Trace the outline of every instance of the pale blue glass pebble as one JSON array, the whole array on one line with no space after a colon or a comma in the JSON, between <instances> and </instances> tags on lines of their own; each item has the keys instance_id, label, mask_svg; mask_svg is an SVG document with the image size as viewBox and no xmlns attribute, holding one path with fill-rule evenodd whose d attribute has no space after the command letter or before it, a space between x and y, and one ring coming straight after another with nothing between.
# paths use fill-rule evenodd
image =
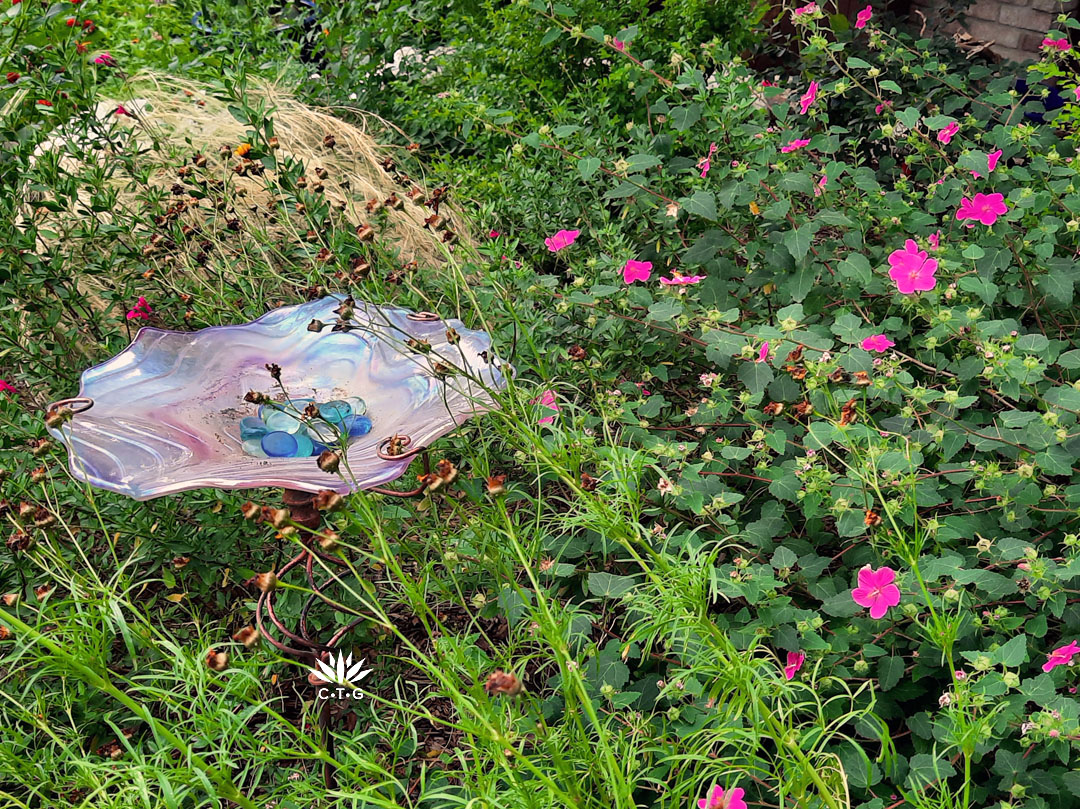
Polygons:
<instances>
[{"instance_id":1,"label":"pale blue glass pebble","mask_svg":"<svg viewBox=\"0 0 1080 809\"><path fill-rule=\"evenodd\" d=\"M362 415L366 413L367 407L365 400L359 397L349 397L343 400L351 407L353 415Z\"/></svg>"},{"instance_id":2,"label":"pale blue glass pebble","mask_svg":"<svg viewBox=\"0 0 1080 809\"><path fill-rule=\"evenodd\" d=\"M300 429L301 425L301 421L293 415L282 411L277 411L267 414L264 420L268 429L272 431L281 431L289 433L294 433Z\"/></svg>"},{"instance_id":3,"label":"pale blue glass pebble","mask_svg":"<svg viewBox=\"0 0 1080 809\"><path fill-rule=\"evenodd\" d=\"M297 449L294 454L295 457L309 457L312 453L314 447L314 443L303 431L294 435L297 445Z\"/></svg>"},{"instance_id":4,"label":"pale blue glass pebble","mask_svg":"<svg viewBox=\"0 0 1080 809\"><path fill-rule=\"evenodd\" d=\"M295 456L299 446L296 436L284 431L272 431L263 436L261 440L261 447L268 457L291 457Z\"/></svg>"},{"instance_id":5,"label":"pale blue glass pebble","mask_svg":"<svg viewBox=\"0 0 1080 809\"><path fill-rule=\"evenodd\" d=\"M324 444L336 443L339 436L339 432L337 428L327 422L320 420L315 420L308 424L306 430L307 435L314 441L320 442Z\"/></svg>"},{"instance_id":6,"label":"pale blue glass pebble","mask_svg":"<svg viewBox=\"0 0 1080 809\"><path fill-rule=\"evenodd\" d=\"M242 446L245 453L251 456L261 458L267 458L267 453L262 449L261 442L261 438L253 438L243 441Z\"/></svg>"},{"instance_id":7,"label":"pale blue glass pebble","mask_svg":"<svg viewBox=\"0 0 1080 809\"><path fill-rule=\"evenodd\" d=\"M336 400L318 405L320 416L327 421L335 424L339 424L352 414L352 408L347 402L340 400Z\"/></svg>"}]
</instances>

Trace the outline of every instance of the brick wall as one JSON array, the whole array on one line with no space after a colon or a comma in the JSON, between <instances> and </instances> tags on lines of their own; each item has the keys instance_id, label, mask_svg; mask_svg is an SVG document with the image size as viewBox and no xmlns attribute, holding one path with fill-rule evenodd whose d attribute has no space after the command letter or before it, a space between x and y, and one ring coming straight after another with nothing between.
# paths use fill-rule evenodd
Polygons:
<instances>
[{"instance_id":1,"label":"brick wall","mask_svg":"<svg viewBox=\"0 0 1080 809\"><path fill-rule=\"evenodd\" d=\"M1030 59L1036 55L1047 30L1055 27L1053 22L1057 15L1063 13L1076 14L1080 0L975 0L967 7L965 22L961 27L978 40L993 42L991 50L1003 58L1018 61ZM913 0L913 6L921 9L931 26L954 30L958 24L948 22L952 17L950 0Z\"/></svg>"}]
</instances>

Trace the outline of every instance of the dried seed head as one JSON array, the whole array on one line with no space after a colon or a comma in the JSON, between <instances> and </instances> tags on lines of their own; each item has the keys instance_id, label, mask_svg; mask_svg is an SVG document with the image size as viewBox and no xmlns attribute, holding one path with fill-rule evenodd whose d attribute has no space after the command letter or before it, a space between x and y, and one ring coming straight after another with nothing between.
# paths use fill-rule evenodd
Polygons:
<instances>
[{"instance_id":1,"label":"dried seed head","mask_svg":"<svg viewBox=\"0 0 1080 809\"><path fill-rule=\"evenodd\" d=\"M307 329L308 331L317 333L322 331L326 327L325 323L317 319L314 319L308 324Z\"/></svg>"},{"instance_id":2,"label":"dried seed head","mask_svg":"<svg viewBox=\"0 0 1080 809\"><path fill-rule=\"evenodd\" d=\"M2 602L4 606L11 607L18 603L20 599L20 593L10 592L12 593L7 593L0 597L0 602Z\"/></svg>"},{"instance_id":3,"label":"dried seed head","mask_svg":"<svg viewBox=\"0 0 1080 809\"><path fill-rule=\"evenodd\" d=\"M40 601L44 601L56 587L55 583L47 583L34 588L35 598Z\"/></svg>"},{"instance_id":4,"label":"dried seed head","mask_svg":"<svg viewBox=\"0 0 1080 809\"><path fill-rule=\"evenodd\" d=\"M878 513L872 510L866 510L864 517L864 524L868 527L878 527L882 522L882 518Z\"/></svg>"},{"instance_id":5,"label":"dried seed head","mask_svg":"<svg viewBox=\"0 0 1080 809\"><path fill-rule=\"evenodd\" d=\"M488 696L493 696L503 694L508 696L515 697L521 693L523 689L521 682L518 677L511 673L504 672L500 669L493 672L488 678L484 686L484 689Z\"/></svg>"},{"instance_id":6,"label":"dried seed head","mask_svg":"<svg viewBox=\"0 0 1080 809\"><path fill-rule=\"evenodd\" d=\"M174 568L178 569L182 569L187 566L191 562L191 558L187 556L175 556L172 561Z\"/></svg>"},{"instance_id":7,"label":"dried seed head","mask_svg":"<svg viewBox=\"0 0 1080 809\"><path fill-rule=\"evenodd\" d=\"M262 511L262 507L248 500L241 508L242 513L244 518L250 520L257 520L261 515Z\"/></svg>"},{"instance_id":8,"label":"dried seed head","mask_svg":"<svg viewBox=\"0 0 1080 809\"><path fill-rule=\"evenodd\" d=\"M587 492L591 492L595 491L600 481L587 473L582 472L580 477L582 489Z\"/></svg>"},{"instance_id":9,"label":"dried seed head","mask_svg":"<svg viewBox=\"0 0 1080 809\"><path fill-rule=\"evenodd\" d=\"M872 384L872 381L868 373L864 371L858 371L853 374L853 381L856 386L868 386Z\"/></svg>"},{"instance_id":10,"label":"dried seed head","mask_svg":"<svg viewBox=\"0 0 1080 809\"><path fill-rule=\"evenodd\" d=\"M336 140L333 135L329 134L324 137L323 141L323 145L327 148L331 149L335 147L336 143Z\"/></svg>"},{"instance_id":11,"label":"dried seed head","mask_svg":"<svg viewBox=\"0 0 1080 809\"><path fill-rule=\"evenodd\" d=\"M221 672L228 666L229 658L227 652L219 651L215 649L211 649L206 658L206 665L212 670L216 672Z\"/></svg>"},{"instance_id":12,"label":"dried seed head","mask_svg":"<svg viewBox=\"0 0 1080 809\"><path fill-rule=\"evenodd\" d=\"M318 543L321 549L326 552L332 552L338 549L340 542L340 537L336 532L330 531L326 531L318 536Z\"/></svg>"},{"instance_id":13,"label":"dried seed head","mask_svg":"<svg viewBox=\"0 0 1080 809\"><path fill-rule=\"evenodd\" d=\"M32 454L36 457L40 457L50 451L51 445L49 441L44 439L40 439L32 443Z\"/></svg>"},{"instance_id":14,"label":"dried seed head","mask_svg":"<svg viewBox=\"0 0 1080 809\"><path fill-rule=\"evenodd\" d=\"M370 242L374 240L375 234L374 228L367 224L359 225L356 231L358 239L362 242Z\"/></svg>"},{"instance_id":15,"label":"dried seed head","mask_svg":"<svg viewBox=\"0 0 1080 809\"><path fill-rule=\"evenodd\" d=\"M281 378L281 367L275 363L269 363L264 366L274 380L280 382Z\"/></svg>"},{"instance_id":16,"label":"dried seed head","mask_svg":"<svg viewBox=\"0 0 1080 809\"><path fill-rule=\"evenodd\" d=\"M323 471L329 474L333 474L337 472L340 465L341 457L339 453L331 450L326 450L319 455L317 462L318 467Z\"/></svg>"},{"instance_id":17,"label":"dried seed head","mask_svg":"<svg viewBox=\"0 0 1080 809\"><path fill-rule=\"evenodd\" d=\"M37 508L34 514L34 523L35 527L42 528L48 527L56 522L56 516L44 508Z\"/></svg>"},{"instance_id":18,"label":"dried seed head","mask_svg":"<svg viewBox=\"0 0 1080 809\"><path fill-rule=\"evenodd\" d=\"M58 429L72 418L73 412L71 408L67 407L60 407L47 413L45 419L45 425L51 429Z\"/></svg>"},{"instance_id":19,"label":"dried seed head","mask_svg":"<svg viewBox=\"0 0 1080 809\"><path fill-rule=\"evenodd\" d=\"M245 647L250 648L259 642L260 636L258 630L251 626L246 626L236 632L231 638L236 642L242 643Z\"/></svg>"},{"instance_id":20,"label":"dried seed head","mask_svg":"<svg viewBox=\"0 0 1080 809\"><path fill-rule=\"evenodd\" d=\"M6 626L0 624L0 641L6 640L10 638L12 633L10 629Z\"/></svg>"},{"instance_id":21,"label":"dried seed head","mask_svg":"<svg viewBox=\"0 0 1080 809\"><path fill-rule=\"evenodd\" d=\"M28 502L23 501L19 503L18 514L20 521L25 521L31 518L36 511L36 507Z\"/></svg>"},{"instance_id":22,"label":"dried seed head","mask_svg":"<svg viewBox=\"0 0 1080 809\"><path fill-rule=\"evenodd\" d=\"M586 350L579 345L573 345L568 351L568 358L574 361L583 361L586 357Z\"/></svg>"},{"instance_id":23,"label":"dried seed head","mask_svg":"<svg viewBox=\"0 0 1080 809\"><path fill-rule=\"evenodd\" d=\"M493 496L498 496L503 494L507 491L505 484L507 476L503 474L486 477L486 488L488 493Z\"/></svg>"},{"instance_id":24,"label":"dried seed head","mask_svg":"<svg viewBox=\"0 0 1080 809\"><path fill-rule=\"evenodd\" d=\"M453 483L456 479L459 473L458 469L453 463L446 459L443 459L437 462L435 469L437 475L447 484Z\"/></svg>"},{"instance_id":25,"label":"dried seed head","mask_svg":"<svg viewBox=\"0 0 1080 809\"><path fill-rule=\"evenodd\" d=\"M244 401L255 404L265 404L271 401L270 397L263 393L262 393L253 390L244 395Z\"/></svg>"},{"instance_id":26,"label":"dried seed head","mask_svg":"<svg viewBox=\"0 0 1080 809\"><path fill-rule=\"evenodd\" d=\"M7 547L14 552L22 552L27 550L33 545L33 538L27 533L18 529L13 531L6 543Z\"/></svg>"},{"instance_id":27,"label":"dried seed head","mask_svg":"<svg viewBox=\"0 0 1080 809\"><path fill-rule=\"evenodd\" d=\"M784 404L781 402L770 402L763 407L764 414L770 416L778 416L784 411Z\"/></svg>"},{"instance_id":28,"label":"dried seed head","mask_svg":"<svg viewBox=\"0 0 1080 809\"><path fill-rule=\"evenodd\" d=\"M31 481L36 483L44 480L47 476L47 468L43 466L35 469L31 472Z\"/></svg>"},{"instance_id":29,"label":"dried seed head","mask_svg":"<svg viewBox=\"0 0 1080 809\"><path fill-rule=\"evenodd\" d=\"M263 593L267 593L275 589L278 584L278 577L275 572L271 571L258 574L254 578L254 582L257 588Z\"/></svg>"},{"instance_id":30,"label":"dried seed head","mask_svg":"<svg viewBox=\"0 0 1080 809\"><path fill-rule=\"evenodd\" d=\"M446 339L449 344L454 345L459 345L461 337L459 333L452 327L448 327L446 333Z\"/></svg>"},{"instance_id":31,"label":"dried seed head","mask_svg":"<svg viewBox=\"0 0 1080 809\"><path fill-rule=\"evenodd\" d=\"M284 508L276 508L264 507L262 511L263 520L272 524L274 528L280 529L286 526L291 518L291 514L289 510Z\"/></svg>"},{"instance_id":32,"label":"dried seed head","mask_svg":"<svg viewBox=\"0 0 1080 809\"><path fill-rule=\"evenodd\" d=\"M268 141L268 145L270 149L275 150L281 146L277 137L271 137Z\"/></svg>"},{"instance_id":33,"label":"dried seed head","mask_svg":"<svg viewBox=\"0 0 1080 809\"><path fill-rule=\"evenodd\" d=\"M338 493L328 489L323 489L318 492L313 501L315 508L321 511L334 511L340 508L345 499Z\"/></svg>"}]
</instances>

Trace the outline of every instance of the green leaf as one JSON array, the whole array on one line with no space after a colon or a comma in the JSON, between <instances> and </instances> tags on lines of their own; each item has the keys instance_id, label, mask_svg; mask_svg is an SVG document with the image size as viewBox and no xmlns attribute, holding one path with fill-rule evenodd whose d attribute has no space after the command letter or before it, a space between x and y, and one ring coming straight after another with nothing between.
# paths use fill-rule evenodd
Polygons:
<instances>
[{"instance_id":1,"label":"green leaf","mask_svg":"<svg viewBox=\"0 0 1080 809\"><path fill-rule=\"evenodd\" d=\"M905 669L905 663L902 657L898 656L892 656L890 657L882 657L878 662L878 678L880 687L882 691L889 691L899 683L903 676Z\"/></svg>"},{"instance_id":2,"label":"green leaf","mask_svg":"<svg viewBox=\"0 0 1080 809\"><path fill-rule=\"evenodd\" d=\"M785 246L796 261L802 260L806 255L810 248L813 238L813 234L808 227L804 226L803 228L795 228L784 233L783 238L783 242Z\"/></svg>"},{"instance_id":3,"label":"green leaf","mask_svg":"<svg viewBox=\"0 0 1080 809\"><path fill-rule=\"evenodd\" d=\"M706 219L710 221L715 221L717 217L716 199L713 193L705 191L698 191L688 198L684 198L679 201L682 208L689 213Z\"/></svg>"},{"instance_id":4,"label":"green leaf","mask_svg":"<svg viewBox=\"0 0 1080 809\"><path fill-rule=\"evenodd\" d=\"M604 572L590 572L587 578L588 590L594 596L609 598L618 598L629 592L635 587L637 582L633 577L616 575Z\"/></svg>"},{"instance_id":5,"label":"green leaf","mask_svg":"<svg viewBox=\"0 0 1080 809\"><path fill-rule=\"evenodd\" d=\"M540 46L544 47L551 44L559 39L563 33L563 29L556 27L551 27L540 41Z\"/></svg>"},{"instance_id":6,"label":"green leaf","mask_svg":"<svg viewBox=\"0 0 1080 809\"><path fill-rule=\"evenodd\" d=\"M588 180L598 171L602 163L601 159L594 157L586 157L580 159L577 163L577 168L579 173L583 180Z\"/></svg>"},{"instance_id":7,"label":"green leaf","mask_svg":"<svg viewBox=\"0 0 1080 809\"><path fill-rule=\"evenodd\" d=\"M677 131L686 131L701 119L701 105L697 103L693 103L686 106L676 107L671 110L670 117L672 124Z\"/></svg>"},{"instance_id":8,"label":"green leaf","mask_svg":"<svg viewBox=\"0 0 1080 809\"><path fill-rule=\"evenodd\" d=\"M661 165L662 160L654 155L646 154L634 154L627 159L628 167L626 171L628 174L641 171Z\"/></svg>"},{"instance_id":9,"label":"green leaf","mask_svg":"<svg viewBox=\"0 0 1080 809\"><path fill-rule=\"evenodd\" d=\"M737 375L739 379L752 394L762 393L774 377L773 368L766 362L744 362L740 365Z\"/></svg>"}]
</instances>

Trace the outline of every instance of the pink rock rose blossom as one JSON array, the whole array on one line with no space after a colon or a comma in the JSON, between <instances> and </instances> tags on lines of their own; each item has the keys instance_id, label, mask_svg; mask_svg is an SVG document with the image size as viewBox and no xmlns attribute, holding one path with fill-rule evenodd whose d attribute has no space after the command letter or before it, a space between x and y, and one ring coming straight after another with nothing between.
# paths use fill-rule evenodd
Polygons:
<instances>
[{"instance_id":1,"label":"pink rock rose blossom","mask_svg":"<svg viewBox=\"0 0 1080 809\"><path fill-rule=\"evenodd\" d=\"M745 791L738 787L726 790L718 784L713 786L706 797L698 800L698 809L747 809L747 805L744 799Z\"/></svg>"},{"instance_id":2,"label":"pink rock rose blossom","mask_svg":"<svg viewBox=\"0 0 1080 809\"><path fill-rule=\"evenodd\" d=\"M788 652L784 669L785 678L790 681L794 678L796 674L802 667L805 661L806 657L805 653L798 651L796 652Z\"/></svg>"},{"instance_id":3,"label":"pink rock rose blossom","mask_svg":"<svg viewBox=\"0 0 1080 809\"><path fill-rule=\"evenodd\" d=\"M1070 50L1071 46L1069 40L1066 38L1055 39L1049 38L1045 38L1042 42L1042 46L1048 48L1064 52Z\"/></svg>"},{"instance_id":4,"label":"pink rock rose blossom","mask_svg":"<svg viewBox=\"0 0 1080 809\"><path fill-rule=\"evenodd\" d=\"M676 271L672 271L672 279L660 277L660 283L667 286L680 285L689 285L698 283L707 277L703 275L694 275L690 276L684 275Z\"/></svg>"},{"instance_id":5,"label":"pink rock rose blossom","mask_svg":"<svg viewBox=\"0 0 1080 809\"><path fill-rule=\"evenodd\" d=\"M697 168L701 169L700 177L705 178L711 168L711 160L717 149L717 144L711 142L707 156L701 159L697 164Z\"/></svg>"},{"instance_id":6,"label":"pink rock rose blossom","mask_svg":"<svg viewBox=\"0 0 1080 809\"><path fill-rule=\"evenodd\" d=\"M863 29L871 19L873 15L873 10L872 5L867 5L865 8L857 13L857 17L854 26L857 29Z\"/></svg>"},{"instance_id":7,"label":"pink rock rose blossom","mask_svg":"<svg viewBox=\"0 0 1080 809\"><path fill-rule=\"evenodd\" d=\"M952 137L956 135L959 131L960 127L959 123L954 121L938 131L937 136L938 143L947 144L951 142Z\"/></svg>"},{"instance_id":8,"label":"pink rock rose blossom","mask_svg":"<svg viewBox=\"0 0 1080 809\"><path fill-rule=\"evenodd\" d=\"M637 281L648 281L651 276L652 262L633 260L626 260L623 270L623 274L624 282L629 285Z\"/></svg>"},{"instance_id":9,"label":"pink rock rose blossom","mask_svg":"<svg viewBox=\"0 0 1080 809\"><path fill-rule=\"evenodd\" d=\"M893 583L897 572L886 566L875 570L868 564L858 571L858 587L854 588L851 593L853 599L858 605L870 609L870 618L877 619L884 617L889 608L896 606L900 603L900 589Z\"/></svg>"},{"instance_id":10,"label":"pink rock rose blossom","mask_svg":"<svg viewBox=\"0 0 1080 809\"><path fill-rule=\"evenodd\" d=\"M614 49L620 52L625 53L627 49L627 43L616 38L613 38L611 44Z\"/></svg>"},{"instance_id":11,"label":"pink rock rose blossom","mask_svg":"<svg viewBox=\"0 0 1080 809\"><path fill-rule=\"evenodd\" d=\"M768 359L769 351L769 342L765 341L759 350L758 356L756 362L764 362Z\"/></svg>"},{"instance_id":12,"label":"pink rock rose blossom","mask_svg":"<svg viewBox=\"0 0 1080 809\"><path fill-rule=\"evenodd\" d=\"M555 235L545 239L545 244L551 253L556 253L573 244L580 234L580 230L564 230L558 231Z\"/></svg>"},{"instance_id":13,"label":"pink rock rose blossom","mask_svg":"<svg viewBox=\"0 0 1080 809\"><path fill-rule=\"evenodd\" d=\"M1003 150L999 149L988 154L988 158L987 162L988 166L988 173L991 173L995 170L998 163L1003 154ZM977 171L972 171L973 177L977 179L981 178L981 173Z\"/></svg>"},{"instance_id":14,"label":"pink rock rose blossom","mask_svg":"<svg viewBox=\"0 0 1080 809\"><path fill-rule=\"evenodd\" d=\"M862 340L860 346L863 350L883 353L896 344L884 334L876 334L868 337Z\"/></svg>"},{"instance_id":15,"label":"pink rock rose blossom","mask_svg":"<svg viewBox=\"0 0 1080 809\"><path fill-rule=\"evenodd\" d=\"M134 307L126 313L126 320L132 320L139 319L148 320L153 311L151 307L144 296L140 296L137 301Z\"/></svg>"},{"instance_id":16,"label":"pink rock rose blossom","mask_svg":"<svg viewBox=\"0 0 1080 809\"><path fill-rule=\"evenodd\" d=\"M781 153L791 153L809 144L811 140L807 139L794 139L780 149Z\"/></svg>"},{"instance_id":17,"label":"pink rock rose blossom","mask_svg":"<svg viewBox=\"0 0 1080 809\"><path fill-rule=\"evenodd\" d=\"M817 11L818 7L815 2L812 2L800 8L794 9L793 14L797 17Z\"/></svg>"},{"instance_id":18,"label":"pink rock rose blossom","mask_svg":"<svg viewBox=\"0 0 1080 809\"><path fill-rule=\"evenodd\" d=\"M560 410L554 392L549 389L544 391L539 398L533 400L532 404L538 404L548 410L553 411L552 415L542 417L538 421L539 424L550 424L554 422L555 416Z\"/></svg>"},{"instance_id":19,"label":"pink rock rose blossom","mask_svg":"<svg viewBox=\"0 0 1080 809\"><path fill-rule=\"evenodd\" d=\"M816 101L819 85L817 81L811 81L808 90L800 99L800 114L806 115L809 109Z\"/></svg>"},{"instance_id":20,"label":"pink rock rose blossom","mask_svg":"<svg viewBox=\"0 0 1080 809\"><path fill-rule=\"evenodd\" d=\"M1042 666L1043 672L1049 672L1058 666L1065 665L1071 665L1073 657L1080 653L1080 645L1074 640L1068 644L1058 648L1049 653L1047 661Z\"/></svg>"},{"instance_id":21,"label":"pink rock rose blossom","mask_svg":"<svg viewBox=\"0 0 1080 809\"><path fill-rule=\"evenodd\" d=\"M16 388L6 381L0 378L0 393L17 393Z\"/></svg>"},{"instance_id":22,"label":"pink rock rose blossom","mask_svg":"<svg viewBox=\"0 0 1080 809\"><path fill-rule=\"evenodd\" d=\"M1008 207L1004 201L1004 196L1000 193L989 194L977 193L972 199L963 198L956 214L956 219L961 221L968 220L974 220L966 227L974 227L974 222L979 222L985 225L990 226L994 224L999 216L1004 214L1008 211Z\"/></svg>"},{"instance_id":23,"label":"pink rock rose blossom","mask_svg":"<svg viewBox=\"0 0 1080 809\"><path fill-rule=\"evenodd\" d=\"M922 291L934 290L936 283L935 275L939 262L935 259L929 259L927 253L919 249L918 245L912 238L905 241L905 248L891 253L888 260L890 265L889 277L897 284L899 293L907 295Z\"/></svg>"}]
</instances>

